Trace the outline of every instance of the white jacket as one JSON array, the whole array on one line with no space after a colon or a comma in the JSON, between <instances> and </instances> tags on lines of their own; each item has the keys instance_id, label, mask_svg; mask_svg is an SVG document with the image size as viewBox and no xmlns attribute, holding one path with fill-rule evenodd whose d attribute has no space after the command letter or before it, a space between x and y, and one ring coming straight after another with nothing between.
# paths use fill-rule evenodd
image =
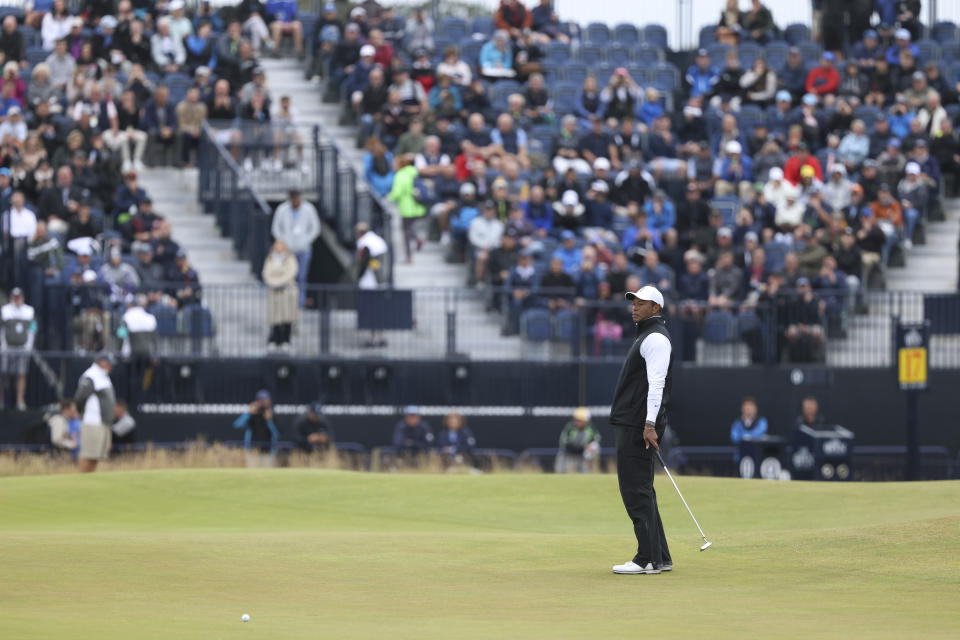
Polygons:
<instances>
[{"instance_id":1,"label":"white jacket","mask_svg":"<svg viewBox=\"0 0 960 640\"><path fill-rule=\"evenodd\" d=\"M273 236L283 241L292 253L299 254L310 250L315 239L320 235L321 226L318 214L314 206L306 200L302 200L298 211L299 215L295 217L293 208L288 200L279 205L274 214L271 231Z\"/></svg>"}]
</instances>

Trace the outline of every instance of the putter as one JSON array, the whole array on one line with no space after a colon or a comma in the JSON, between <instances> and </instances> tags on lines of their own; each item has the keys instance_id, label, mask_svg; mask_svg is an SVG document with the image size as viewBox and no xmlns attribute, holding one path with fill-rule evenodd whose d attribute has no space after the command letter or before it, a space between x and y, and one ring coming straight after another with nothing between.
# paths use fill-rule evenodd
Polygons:
<instances>
[{"instance_id":1,"label":"putter","mask_svg":"<svg viewBox=\"0 0 960 640\"><path fill-rule=\"evenodd\" d=\"M699 532L705 543L704 545L700 546L700 552L704 551L712 545L712 542L708 541L706 537L679 489L664 461L658 449L655 452L663 468L671 482L675 488L680 498L694 522Z\"/></svg>"}]
</instances>

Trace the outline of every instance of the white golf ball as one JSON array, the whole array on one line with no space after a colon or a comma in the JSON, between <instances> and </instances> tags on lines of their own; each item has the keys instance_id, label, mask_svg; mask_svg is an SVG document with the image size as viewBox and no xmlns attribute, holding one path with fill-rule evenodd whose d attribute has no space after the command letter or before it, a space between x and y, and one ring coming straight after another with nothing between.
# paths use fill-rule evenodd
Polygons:
<instances>
[{"instance_id":1,"label":"white golf ball","mask_svg":"<svg viewBox=\"0 0 960 640\"><path fill-rule=\"evenodd\" d=\"M240 617L243 622L247 622L250 620L250 616L248 614L244 614Z\"/></svg>"}]
</instances>

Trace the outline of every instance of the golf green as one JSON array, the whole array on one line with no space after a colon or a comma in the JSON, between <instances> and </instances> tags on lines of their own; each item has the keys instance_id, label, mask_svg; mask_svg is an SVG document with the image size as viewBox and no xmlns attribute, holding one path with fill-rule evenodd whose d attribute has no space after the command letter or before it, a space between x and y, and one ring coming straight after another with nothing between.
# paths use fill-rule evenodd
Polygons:
<instances>
[{"instance_id":1,"label":"golf green","mask_svg":"<svg viewBox=\"0 0 960 640\"><path fill-rule=\"evenodd\" d=\"M657 576L616 576L609 569L633 555L632 531L621 505L614 476L376 474L288 469L280 470L175 470L0 478L0 639L82 638L278 638L694 638L957 638L960 628L960 482L868 484L793 483L681 477L677 480L714 547L700 554L701 539L665 476L656 481L676 570Z\"/></svg>"}]
</instances>

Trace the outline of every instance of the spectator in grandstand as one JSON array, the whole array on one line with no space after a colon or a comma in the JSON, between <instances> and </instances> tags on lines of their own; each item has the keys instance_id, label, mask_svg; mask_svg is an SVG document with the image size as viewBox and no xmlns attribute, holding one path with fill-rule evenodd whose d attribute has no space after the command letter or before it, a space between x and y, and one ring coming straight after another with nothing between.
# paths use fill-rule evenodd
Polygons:
<instances>
[{"instance_id":1,"label":"spectator in grandstand","mask_svg":"<svg viewBox=\"0 0 960 640\"><path fill-rule=\"evenodd\" d=\"M443 59L437 66L437 76L446 75L450 77L455 85L464 89L470 85L472 81L473 75L469 64L460 58L458 48L454 45L444 48Z\"/></svg>"},{"instance_id":2,"label":"spectator in grandstand","mask_svg":"<svg viewBox=\"0 0 960 640\"><path fill-rule=\"evenodd\" d=\"M115 394L110 374L115 364L115 356L107 351L101 351L95 356L93 364L81 375L74 398L82 417L79 452L79 470L83 473L95 471L99 461L108 458L111 442L111 426L114 415Z\"/></svg>"},{"instance_id":3,"label":"spectator in grandstand","mask_svg":"<svg viewBox=\"0 0 960 640\"><path fill-rule=\"evenodd\" d=\"M724 146L725 156L719 164L716 176L718 181L715 183L716 195L740 194L741 199L746 200L753 181L752 162L749 156L742 153L742 144L736 140L729 140Z\"/></svg>"},{"instance_id":4,"label":"spectator in grandstand","mask_svg":"<svg viewBox=\"0 0 960 640\"><path fill-rule=\"evenodd\" d=\"M203 21L198 24L196 33L188 35L184 40L184 45L186 56L186 70L190 73L195 73L201 66L211 69L216 67L216 41L209 21Z\"/></svg>"},{"instance_id":5,"label":"spectator in grandstand","mask_svg":"<svg viewBox=\"0 0 960 640\"><path fill-rule=\"evenodd\" d=\"M167 281L172 285L168 293L175 300L177 307L181 309L191 304L199 304L201 300L201 287L198 274L191 266L184 251L180 250L176 253L173 265L167 273Z\"/></svg>"},{"instance_id":6,"label":"spectator in grandstand","mask_svg":"<svg viewBox=\"0 0 960 640\"><path fill-rule=\"evenodd\" d=\"M495 203L491 200L487 200L481 206L481 215L476 217L469 223L468 238L471 248L470 261L473 266L473 270L468 281L471 286L479 281L483 283L490 252L500 245L505 226L497 216Z\"/></svg>"},{"instance_id":7,"label":"spectator in grandstand","mask_svg":"<svg viewBox=\"0 0 960 640\"><path fill-rule=\"evenodd\" d=\"M198 149L202 130L202 124L207 119L208 107L200 99L200 90L196 87L191 87L187 90L185 99L176 105L174 118L181 146L181 161L184 167L191 167L193 163L193 158Z\"/></svg>"},{"instance_id":8,"label":"spectator in grandstand","mask_svg":"<svg viewBox=\"0 0 960 640\"><path fill-rule=\"evenodd\" d=\"M727 310L734 306L741 298L741 291L743 283L743 271L734 265L734 257L732 251L723 251L718 255L715 267L708 273L710 281L708 303L712 309ZM723 228L724 233L729 233L729 229Z\"/></svg>"},{"instance_id":9,"label":"spectator in grandstand","mask_svg":"<svg viewBox=\"0 0 960 640\"><path fill-rule=\"evenodd\" d=\"M136 290L140 283L139 278L133 266L122 261L121 249L115 246L109 250L109 259L100 268L99 276L106 286L110 288L111 301L115 303L121 302Z\"/></svg>"},{"instance_id":10,"label":"spectator in grandstand","mask_svg":"<svg viewBox=\"0 0 960 640\"><path fill-rule=\"evenodd\" d=\"M803 58L802 53L798 47L790 47L784 67L778 71L778 86L789 93L794 103L798 102L805 92L806 81L808 74Z\"/></svg>"},{"instance_id":11,"label":"spectator in grandstand","mask_svg":"<svg viewBox=\"0 0 960 640\"><path fill-rule=\"evenodd\" d=\"M743 400L741 406L741 416L732 423L730 433L730 440L734 445L744 440L748 440L761 437L767 434L768 428L768 424L766 418L759 415L757 403L754 397L750 396L746 396Z\"/></svg>"},{"instance_id":12,"label":"spectator in grandstand","mask_svg":"<svg viewBox=\"0 0 960 640\"><path fill-rule=\"evenodd\" d=\"M27 372L36 334L38 329L34 308L24 302L24 293L19 287L15 287L10 291L9 302L0 309L0 359L2 363L0 370L0 408L5 404L6 390L9 379L15 378L16 407L18 411L26 411L25 397Z\"/></svg>"},{"instance_id":13,"label":"spectator in grandstand","mask_svg":"<svg viewBox=\"0 0 960 640\"><path fill-rule=\"evenodd\" d=\"M144 137L150 141L162 154L155 164L162 166L168 165L174 149L178 124L175 105L169 100L169 91L166 86L160 85L156 89L152 98L144 104L142 117L139 128L146 133ZM138 150L134 155L133 163L136 168L138 162L137 153L142 157L142 152Z\"/></svg>"},{"instance_id":14,"label":"spectator in grandstand","mask_svg":"<svg viewBox=\"0 0 960 640\"><path fill-rule=\"evenodd\" d=\"M136 420L130 415L128 405L126 400L119 398L115 401L111 430L111 443L114 447L119 444L128 445L136 442Z\"/></svg>"},{"instance_id":15,"label":"spectator in grandstand","mask_svg":"<svg viewBox=\"0 0 960 640\"><path fill-rule=\"evenodd\" d=\"M267 323L270 328L268 339L268 348L290 349L292 328L298 318L298 293L297 280L298 266L297 259L287 248L283 240L277 239L274 243L270 252L263 263L262 279L268 288L267 301Z\"/></svg>"},{"instance_id":16,"label":"spectator in grandstand","mask_svg":"<svg viewBox=\"0 0 960 640\"><path fill-rule=\"evenodd\" d=\"M434 444L434 434L429 424L423 420L418 407L414 405L409 405L404 410L404 417L394 427L392 443L399 454L410 454L415 455L427 452Z\"/></svg>"},{"instance_id":17,"label":"spectator in grandstand","mask_svg":"<svg viewBox=\"0 0 960 640\"><path fill-rule=\"evenodd\" d=\"M267 0L265 8L271 36L271 48L276 55L283 36L290 35L293 40L295 53L299 59L303 53L303 25L297 18L298 7L296 2L292 0Z\"/></svg>"},{"instance_id":18,"label":"spectator in grandstand","mask_svg":"<svg viewBox=\"0 0 960 640\"><path fill-rule=\"evenodd\" d=\"M306 453L320 452L325 453L329 451L335 440L334 431L328 419L324 414L322 402L314 401L308 405L307 410L294 420L292 431L293 438L299 448Z\"/></svg>"},{"instance_id":19,"label":"spectator in grandstand","mask_svg":"<svg viewBox=\"0 0 960 640\"><path fill-rule=\"evenodd\" d=\"M847 100L858 100L867 93L869 86L869 77L861 71L855 60L849 60L844 67L844 70L840 77L837 93L838 97Z\"/></svg>"},{"instance_id":20,"label":"spectator in grandstand","mask_svg":"<svg viewBox=\"0 0 960 640\"><path fill-rule=\"evenodd\" d=\"M148 298L142 294L137 296L128 306L122 317L120 326L117 331L117 335L122 341L121 355L125 358L132 359L134 367L134 374L131 378L131 390L134 390L139 382L142 374L150 364L154 351L157 334L157 318L147 310Z\"/></svg>"},{"instance_id":21,"label":"spectator in grandstand","mask_svg":"<svg viewBox=\"0 0 960 640\"><path fill-rule=\"evenodd\" d=\"M480 75L492 81L503 78L512 78L516 75L516 71L513 67L514 63L509 33L503 30L497 30L489 41L484 44L480 51L479 57Z\"/></svg>"},{"instance_id":22,"label":"spectator in grandstand","mask_svg":"<svg viewBox=\"0 0 960 640\"><path fill-rule=\"evenodd\" d=\"M823 178L823 171L819 161L814 156L809 153L809 148L805 142L799 142L796 147L796 151L787 161L783 169L785 179L792 185L796 185L800 184L802 178L801 173L803 167L810 167L814 170L813 177L822 182Z\"/></svg>"},{"instance_id":23,"label":"spectator in grandstand","mask_svg":"<svg viewBox=\"0 0 960 640\"><path fill-rule=\"evenodd\" d=\"M565 271L563 258L555 255L549 262L549 271L540 279L539 298L551 312L570 307L576 288L576 283L569 272ZM571 270L575 272L580 263L579 259Z\"/></svg>"},{"instance_id":24,"label":"spectator in grandstand","mask_svg":"<svg viewBox=\"0 0 960 640\"><path fill-rule=\"evenodd\" d=\"M573 412L572 418L564 427L561 432L558 451L555 461L555 473L586 473L593 467L593 461L600 455L600 433L592 424L590 411L584 407L580 407Z\"/></svg>"},{"instance_id":25,"label":"spectator in grandstand","mask_svg":"<svg viewBox=\"0 0 960 640\"><path fill-rule=\"evenodd\" d=\"M437 436L436 445L443 456L445 465L455 464L459 465L465 463L471 467L475 465L475 461L473 457L476 440L471 430L466 425L466 421L463 415L452 411L444 417L443 427Z\"/></svg>"},{"instance_id":26,"label":"spectator in grandstand","mask_svg":"<svg viewBox=\"0 0 960 640\"><path fill-rule=\"evenodd\" d=\"M915 162L908 162L905 168L905 176L900 182L897 188L897 195L903 208L904 226L904 246L907 250L912 248L912 239L916 224L928 207L930 198L928 189L921 177L921 166Z\"/></svg>"},{"instance_id":27,"label":"spectator in grandstand","mask_svg":"<svg viewBox=\"0 0 960 640\"><path fill-rule=\"evenodd\" d=\"M691 97L698 97L710 95L714 86L718 80L718 75L716 70L711 65L708 50L700 48L697 52L695 63L688 68L684 78L690 92Z\"/></svg>"},{"instance_id":28,"label":"spectator in grandstand","mask_svg":"<svg viewBox=\"0 0 960 640\"><path fill-rule=\"evenodd\" d=\"M186 61L186 51L182 41L171 33L170 26L170 21L168 17L161 17L157 22L157 31L151 38L151 48L154 64L165 73L174 73L179 71Z\"/></svg>"},{"instance_id":29,"label":"spectator in grandstand","mask_svg":"<svg viewBox=\"0 0 960 640\"><path fill-rule=\"evenodd\" d=\"M423 241L419 227L422 219L426 213L426 207L417 199L420 192L416 184L418 173L417 169L414 165L414 158L411 153L395 157L394 164L396 170L392 186L387 198L395 202L402 218L404 238L405 261L412 264L412 254L411 245L415 245L417 252L422 248Z\"/></svg>"},{"instance_id":30,"label":"spectator in grandstand","mask_svg":"<svg viewBox=\"0 0 960 640\"><path fill-rule=\"evenodd\" d=\"M58 402L58 409L55 413L47 414L45 419L50 432L50 441L55 450L68 452L72 455L75 455L79 446L80 418L75 402L71 399L63 399Z\"/></svg>"},{"instance_id":31,"label":"spectator in grandstand","mask_svg":"<svg viewBox=\"0 0 960 640\"><path fill-rule=\"evenodd\" d=\"M903 28L898 28L894 34L895 42L886 50L885 59L891 66L895 67L901 64L902 59L902 55L905 51L914 58L919 58L919 50L916 44L912 42L912 36L910 30Z\"/></svg>"},{"instance_id":32,"label":"spectator in grandstand","mask_svg":"<svg viewBox=\"0 0 960 640\"><path fill-rule=\"evenodd\" d=\"M37 229L28 246L27 255L30 264L39 267L46 278L58 278L63 267L63 248L58 238L47 234L47 222L40 220L37 224Z\"/></svg>"},{"instance_id":33,"label":"spectator in grandstand","mask_svg":"<svg viewBox=\"0 0 960 640\"><path fill-rule=\"evenodd\" d=\"M74 58L68 53L68 47L66 38L60 38L56 42L53 52L46 58L45 62L50 71L50 80L60 91L64 91L73 78L76 62Z\"/></svg>"},{"instance_id":34,"label":"spectator in grandstand","mask_svg":"<svg viewBox=\"0 0 960 640\"><path fill-rule=\"evenodd\" d=\"M116 117L111 117L109 121L109 128L104 131L104 141L113 152L120 154L123 160L122 171L143 170L144 166L142 160L146 147L148 136L141 121L141 112L136 104L134 92L130 91L124 91L119 108L115 109ZM131 156L131 143L135 147Z\"/></svg>"},{"instance_id":35,"label":"spectator in grandstand","mask_svg":"<svg viewBox=\"0 0 960 640\"><path fill-rule=\"evenodd\" d=\"M507 290L504 325L501 332L502 335L516 335L519 331L519 323L520 317L524 311L534 306L536 301L535 295L539 282L539 275L533 263L535 252L534 248L528 247L520 251L517 264L510 271L505 284Z\"/></svg>"},{"instance_id":36,"label":"spectator in grandstand","mask_svg":"<svg viewBox=\"0 0 960 640\"><path fill-rule=\"evenodd\" d=\"M298 265L297 279L300 291L299 303L302 308L306 301L306 287L312 256L312 245L320 234L321 230L320 220L314 205L308 201L303 200L301 191L295 188L290 190L288 200L280 204L275 211L271 227L271 232L274 238L282 240L288 249L296 256Z\"/></svg>"},{"instance_id":37,"label":"spectator in grandstand","mask_svg":"<svg viewBox=\"0 0 960 640\"><path fill-rule=\"evenodd\" d=\"M427 15L426 11L419 9L415 9L407 20L405 31L407 40L406 45L407 50L411 50L423 49L429 51L433 51L434 47L434 34L435 28L433 19Z\"/></svg>"},{"instance_id":38,"label":"spectator in grandstand","mask_svg":"<svg viewBox=\"0 0 960 640\"><path fill-rule=\"evenodd\" d=\"M710 106L718 109L722 104L729 103L730 109L735 111L739 110L742 91L740 80L744 72L740 65L739 57L734 49L725 55L725 67L719 71L717 82L713 85L713 90L708 94Z\"/></svg>"},{"instance_id":39,"label":"spectator in grandstand","mask_svg":"<svg viewBox=\"0 0 960 640\"><path fill-rule=\"evenodd\" d=\"M118 220L121 213L127 213L131 216L135 214L140 203L147 199L147 195L145 190L139 186L137 171L129 169L124 172L124 178L123 183L118 187L114 196L114 207L112 213L113 217Z\"/></svg>"},{"instance_id":40,"label":"spectator in grandstand","mask_svg":"<svg viewBox=\"0 0 960 640\"><path fill-rule=\"evenodd\" d=\"M69 13L67 9L65 0L54 0L50 10L43 16L41 27L41 37L43 49L49 50L53 50L56 41L64 38L69 35L74 18Z\"/></svg>"},{"instance_id":41,"label":"spectator in grandstand","mask_svg":"<svg viewBox=\"0 0 960 640\"><path fill-rule=\"evenodd\" d=\"M271 396L267 390L261 390L256 393L255 400L249 405L248 409L233 422L233 428L244 430L244 443L246 467L275 467L277 446L279 439L279 433L274 423Z\"/></svg>"},{"instance_id":42,"label":"spectator in grandstand","mask_svg":"<svg viewBox=\"0 0 960 640\"><path fill-rule=\"evenodd\" d=\"M360 58L360 51L362 44L360 40L360 28L356 23L350 22L344 29L344 35L336 44L330 56L330 85L336 90L341 86L345 78L352 74Z\"/></svg>"},{"instance_id":43,"label":"spectator in grandstand","mask_svg":"<svg viewBox=\"0 0 960 640\"><path fill-rule=\"evenodd\" d=\"M390 193L394 180L394 156L376 136L372 136L366 139L366 151L363 156L364 176L375 192L382 197Z\"/></svg>"},{"instance_id":44,"label":"spectator in grandstand","mask_svg":"<svg viewBox=\"0 0 960 640\"><path fill-rule=\"evenodd\" d=\"M351 97L351 101L355 114L359 116L361 124L359 141L363 142L371 135L378 135L377 126L382 118L382 111L388 100L388 88L384 81L383 69L376 67L370 71L368 84L364 90L354 92Z\"/></svg>"},{"instance_id":45,"label":"spectator in grandstand","mask_svg":"<svg viewBox=\"0 0 960 640\"><path fill-rule=\"evenodd\" d=\"M846 167L840 163L834 163L830 173L830 178L824 185L822 191L823 200L833 212L838 212L846 208L851 202L851 192L853 184L847 177Z\"/></svg>"},{"instance_id":46,"label":"spectator in grandstand","mask_svg":"<svg viewBox=\"0 0 960 640\"><path fill-rule=\"evenodd\" d=\"M784 334L790 362L809 362L820 358L825 337L822 316L826 309L825 303L814 294L810 280L804 276L796 280L797 295L787 304L787 327Z\"/></svg>"},{"instance_id":47,"label":"spectator in grandstand","mask_svg":"<svg viewBox=\"0 0 960 640\"><path fill-rule=\"evenodd\" d=\"M529 161L526 132L515 124L514 118L505 112L497 116L496 127L489 133L492 144L497 145L501 155L516 161L519 165L525 169L529 168Z\"/></svg>"},{"instance_id":48,"label":"spectator in grandstand","mask_svg":"<svg viewBox=\"0 0 960 640\"><path fill-rule=\"evenodd\" d=\"M777 76L774 70L767 67L766 61L758 56L750 70L745 72L740 78L739 83L744 92L744 103L757 105L764 108L771 104L777 92Z\"/></svg>"}]
</instances>

